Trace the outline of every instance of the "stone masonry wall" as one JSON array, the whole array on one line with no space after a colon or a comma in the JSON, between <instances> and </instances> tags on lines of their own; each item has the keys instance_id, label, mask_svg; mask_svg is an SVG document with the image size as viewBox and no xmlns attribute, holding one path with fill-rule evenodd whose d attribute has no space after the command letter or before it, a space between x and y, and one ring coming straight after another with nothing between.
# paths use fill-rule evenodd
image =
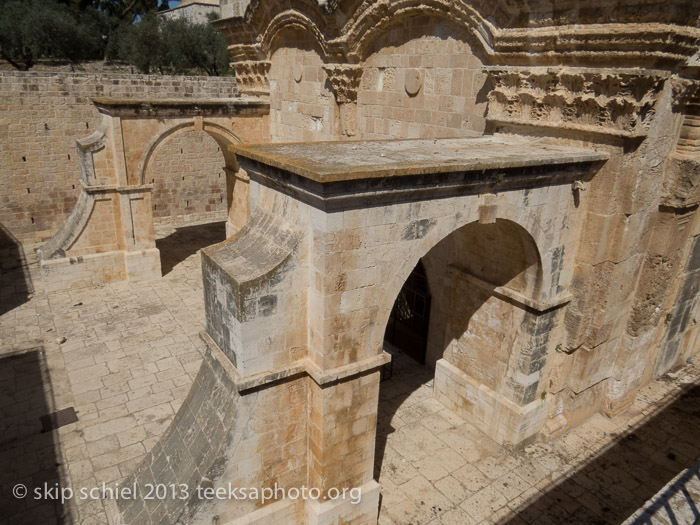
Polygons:
<instances>
[{"instance_id":1,"label":"stone masonry wall","mask_svg":"<svg viewBox=\"0 0 700 525\"><path fill-rule=\"evenodd\" d=\"M161 13L161 16L170 19L184 19L191 23L203 24L209 22L209 15L216 15L217 19L219 17L220 11L218 6L201 3L195 3L182 7L178 6Z\"/></svg>"},{"instance_id":2,"label":"stone masonry wall","mask_svg":"<svg viewBox=\"0 0 700 525\"><path fill-rule=\"evenodd\" d=\"M322 68L323 61L314 46L313 40L300 33L287 33L282 47L271 57L270 82L270 132L272 142L287 142L332 140L335 134L335 98L326 85L326 74Z\"/></svg>"},{"instance_id":3,"label":"stone masonry wall","mask_svg":"<svg viewBox=\"0 0 700 525\"><path fill-rule=\"evenodd\" d=\"M0 178L3 182L0 192L0 224L22 242L38 242L50 238L61 226L73 208L79 192L79 167L75 141L92 133L100 123L100 115L89 97L148 98L225 98L235 96L237 91L233 77L180 77L114 74L55 73L51 72L1 72L0 80ZM152 179L169 181L164 184L171 194L177 189L179 196L187 192L186 186L195 180L217 178L205 185L208 190L194 193L197 201L181 208L181 203L174 203L170 209L172 213L202 213L217 203L210 203L223 159L220 153L212 159L212 154L217 150L207 143L199 154L196 140L192 142L194 134L186 134L177 140L188 142L187 163L177 162L177 169L168 168L163 172L151 174ZM166 156L179 146L185 151L184 143L169 145L165 142L161 154ZM184 172L188 172L184 186L180 184ZM160 198L156 188L155 203Z\"/></svg>"},{"instance_id":4,"label":"stone masonry wall","mask_svg":"<svg viewBox=\"0 0 700 525\"><path fill-rule=\"evenodd\" d=\"M202 221L209 217L225 219L227 210L226 195L226 175L224 169L224 158L216 141L204 131L188 131L166 140L155 152L149 165L146 182L154 183L153 200L153 215L156 223L183 224Z\"/></svg>"},{"instance_id":5,"label":"stone masonry wall","mask_svg":"<svg viewBox=\"0 0 700 525\"><path fill-rule=\"evenodd\" d=\"M236 16L242 16L250 3L250 0L221 0L220 3L221 14L221 18L226 18Z\"/></svg>"},{"instance_id":6,"label":"stone masonry wall","mask_svg":"<svg viewBox=\"0 0 700 525\"><path fill-rule=\"evenodd\" d=\"M473 54L465 31L451 25L424 18L413 19L393 27L378 38L373 47L374 50L366 60L358 97L358 138L366 139L389 138L439 138L464 136L474 131L484 132L486 101L482 91L486 78L482 70L482 62ZM414 95L408 93L411 75L420 78L419 91Z\"/></svg>"}]
</instances>

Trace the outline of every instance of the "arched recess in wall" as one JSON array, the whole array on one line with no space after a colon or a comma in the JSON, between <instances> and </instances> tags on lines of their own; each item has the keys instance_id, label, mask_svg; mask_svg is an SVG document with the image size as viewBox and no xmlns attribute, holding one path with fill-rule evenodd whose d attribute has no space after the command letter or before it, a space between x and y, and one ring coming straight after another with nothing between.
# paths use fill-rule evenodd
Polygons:
<instances>
[{"instance_id":1,"label":"arched recess in wall","mask_svg":"<svg viewBox=\"0 0 700 525\"><path fill-rule=\"evenodd\" d=\"M476 392L489 392L491 396L506 398L513 403L522 390L511 381L513 362L520 362L523 343L523 325L528 323L528 309L517 301L536 298L542 283L542 263L535 239L524 227L508 219L498 219L491 223L469 222L446 235L436 244L420 247L420 260L408 259L397 274L406 278L405 268L415 265L396 296L393 288L387 295L396 300L387 324L387 333L391 330L397 311L404 310L408 328L419 325L422 318L428 319L426 366L422 368L406 356L415 358L410 348L403 348L386 336L394 355L390 378L382 387L386 395L380 395L378 418L384 425L378 425L376 448L377 476L380 483L392 475L392 468L381 468L390 432L386 429L398 409L405 408L404 401L414 397L413 393L426 386L431 388L429 395L423 389L417 397L433 396L454 410L453 402L467 408L458 413L482 429L497 428L501 422L484 413L483 407L477 407L471 415L470 398ZM455 370L466 379L457 388L445 370ZM463 383L474 386L464 397ZM425 315L420 311L424 304L429 310ZM413 282L417 276L426 283ZM395 354L397 349L406 355Z\"/></svg>"},{"instance_id":2,"label":"arched recess in wall","mask_svg":"<svg viewBox=\"0 0 700 525\"><path fill-rule=\"evenodd\" d=\"M309 32L304 25L288 19L285 24L270 30L268 48L271 63L269 72L270 94L270 138L272 142L290 142L331 140L336 134L336 109L335 99L326 81L326 72L322 69L326 59L326 52L322 38L313 32Z\"/></svg>"},{"instance_id":3,"label":"arched recess in wall","mask_svg":"<svg viewBox=\"0 0 700 525\"><path fill-rule=\"evenodd\" d=\"M501 363L478 380L484 382L500 376L503 381L503 374L511 355L522 319L523 305L515 304L518 298L535 301L542 284L542 265L538 248L533 239L525 229L512 221L499 219L489 225L473 222L461 227L435 246L423 257L429 277L433 282L442 280L442 286L435 290L437 296L432 310L428 349L428 362L434 364L438 359L445 358L456 365L468 368L467 362L484 362L496 356ZM492 322L498 318L497 326Z\"/></svg>"},{"instance_id":4,"label":"arched recess in wall","mask_svg":"<svg viewBox=\"0 0 700 525\"><path fill-rule=\"evenodd\" d=\"M319 29L318 23L313 20L313 18L299 11L287 10L277 15L267 24L264 32L261 36L261 49L265 57L270 59L274 52L283 44L289 33L293 33L298 32L304 34L304 40L314 41L324 62L328 60L329 53L325 37Z\"/></svg>"},{"instance_id":5,"label":"arched recess in wall","mask_svg":"<svg viewBox=\"0 0 700 525\"><path fill-rule=\"evenodd\" d=\"M447 319L441 319L441 315L437 308L448 309L449 296L444 296L444 281L453 279L453 274L470 274L465 279L470 280L477 287L488 292L504 290L522 301L537 301L544 286L544 276L547 272L538 246L546 246L547 239L540 225L534 220L523 221L516 208L502 205L499 209L500 218L491 224L482 224L473 220L466 220L458 227L436 239L424 238L412 253L415 257L407 257L394 271L395 276L387 286L379 302L377 325L370 336L370 344L374 347L380 346L395 301L406 281L419 261L424 264L432 296L431 322L428 335L427 364L433 364L442 357L446 348L445 341L440 334L447 336Z\"/></svg>"},{"instance_id":6,"label":"arched recess in wall","mask_svg":"<svg viewBox=\"0 0 700 525\"><path fill-rule=\"evenodd\" d=\"M250 214L248 198L249 193L248 182L248 177L245 172L241 170L235 155L229 149L230 145L243 142L236 133L214 122L203 121L198 123L194 122L187 122L178 124L167 129L153 138L146 148L142 159L139 164L138 175L139 184L157 183L156 177L150 175L150 170L156 157L163 147L173 143L184 135L195 131L202 132L213 139L216 144L216 153L211 147L209 153L223 159L223 166L212 167L217 170L219 176L223 172L220 185L217 180L212 186L219 189L216 197L220 202L208 203L221 211L227 222L226 229L228 236L237 231L247 221ZM180 171L188 166L188 160L177 159L168 159ZM197 198L201 198L201 181L189 181L199 186ZM184 148L174 152L175 157L184 152ZM160 217L157 208L154 212L154 217ZM184 198L184 209L190 204ZM200 213L207 213L205 203L204 208ZM186 180L186 175L179 174ZM156 198L153 205L157 206Z\"/></svg>"},{"instance_id":7,"label":"arched recess in wall","mask_svg":"<svg viewBox=\"0 0 700 525\"><path fill-rule=\"evenodd\" d=\"M375 41L392 28L417 18L427 18L452 24L463 29L473 53L486 63L492 51L491 43L495 26L486 20L478 10L469 3L459 1L431 0L399 0L379 6L368 3L367 9L360 13L348 28L346 38L349 57L363 61L371 54ZM495 1L489 0L489 4Z\"/></svg>"},{"instance_id":8,"label":"arched recess in wall","mask_svg":"<svg viewBox=\"0 0 700 525\"><path fill-rule=\"evenodd\" d=\"M200 130L205 132L213 138L219 146L227 168L238 169L238 164L235 155L228 150L229 145L243 142L238 135L218 124L205 121L201 123L201 129L193 122L187 122L178 124L171 127L160 133L149 142L142 159L139 164L138 173L138 184L146 184L146 171L153 155L157 148L167 139L188 131Z\"/></svg>"},{"instance_id":9,"label":"arched recess in wall","mask_svg":"<svg viewBox=\"0 0 700 525\"><path fill-rule=\"evenodd\" d=\"M402 138L454 138L484 133L486 125L488 76L482 68L486 58L483 47L470 29L452 19L447 18L443 11L411 9L381 23L360 41L358 51L363 63L363 73L358 95L358 136L365 139ZM388 113L385 107L392 107Z\"/></svg>"}]
</instances>

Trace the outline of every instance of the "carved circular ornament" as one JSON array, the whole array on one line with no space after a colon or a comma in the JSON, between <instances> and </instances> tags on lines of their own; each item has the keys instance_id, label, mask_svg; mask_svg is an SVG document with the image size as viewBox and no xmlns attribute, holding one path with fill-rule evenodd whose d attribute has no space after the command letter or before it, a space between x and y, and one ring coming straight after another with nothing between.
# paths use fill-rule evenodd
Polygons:
<instances>
[{"instance_id":1,"label":"carved circular ornament","mask_svg":"<svg viewBox=\"0 0 700 525\"><path fill-rule=\"evenodd\" d=\"M412 97L418 94L422 86L422 77L421 72L417 69L410 69L406 71L405 82L405 88L408 95Z\"/></svg>"},{"instance_id":2,"label":"carved circular ornament","mask_svg":"<svg viewBox=\"0 0 700 525\"><path fill-rule=\"evenodd\" d=\"M293 74L294 75L294 79L297 83L301 82L301 81L303 77L303 66L300 64L295 64Z\"/></svg>"}]
</instances>

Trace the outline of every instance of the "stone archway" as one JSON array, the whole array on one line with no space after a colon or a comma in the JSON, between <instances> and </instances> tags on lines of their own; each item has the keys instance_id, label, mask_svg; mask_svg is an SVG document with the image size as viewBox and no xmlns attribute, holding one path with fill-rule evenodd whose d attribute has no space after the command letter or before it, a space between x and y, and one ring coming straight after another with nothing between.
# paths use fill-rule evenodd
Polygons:
<instances>
[{"instance_id":1,"label":"stone archway","mask_svg":"<svg viewBox=\"0 0 700 525\"><path fill-rule=\"evenodd\" d=\"M212 486L263 486L275 480L289 488L312 487L325 497L342 488L362 492L359 506L346 499L303 501L286 498L269 505L250 502L247 509L225 501L180 503L171 515L242 517L252 521L270 519L315 523L375 521L380 487L373 478L380 374L389 357L382 349L384 332L394 300L416 263L438 243L464 226L522 239L510 245L528 248L527 267L536 266L517 283L480 274L464 277L494 295L493 303L512 306L522 318L511 353L502 360L502 381L491 388L470 389L475 381L447 359L438 360L437 372L452 389L444 395L448 402L470 402L459 397L481 395L472 417L496 442L517 448L535 437L545 424L549 408L548 399L532 398L528 386L546 380L548 357L553 354L562 313L566 305L582 215L576 207L571 183L590 179L608 156L602 153L511 138L481 137L458 139L365 142L361 150L351 143L239 145L233 149L250 178L255 211L237 236L203 250L202 263L208 353L192 392L159 446L126 483L142 483L151 478L150 465L168 464L158 479L190 480L192 488L199 482L188 463L169 463L165 457L173 447L202 459L196 466ZM129 523L155 523L161 517L153 501L118 501L119 510ZM216 434L203 450L191 423L193 417L212 413L206 420ZM539 206L523 206L529 198ZM484 409L495 415L481 418ZM409 154L420 160L405 162ZM566 224L553 219L566 216Z\"/></svg>"},{"instance_id":2,"label":"stone archway","mask_svg":"<svg viewBox=\"0 0 700 525\"><path fill-rule=\"evenodd\" d=\"M431 292L437 296L429 315L431 321L428 336L428 364L435 368L435 397L500 443L513 445L522 444L538 431L547 414L543 404L537 402L547 354L562 307L568 303L569 294L542 294L545 274L554 274L551 257L542 258L540 247L551 243L551 232L548 236L537 226L538 220L503 204L492 209L493 216L485 220L483 206L481 221L469 217L464 223L427 243L414 252L418 264L424 264L432 278ZM379 304L394 304L414 270L410 269L407 278L403 270L399 271ZM382 309L378 315L377 333L392 320ZM401 268L409 268L416 259L407 257Z\"/></svg>"},{"instance_id":3,"label":"stone archway","mask_svg":"<svg viewBox=\"0 0 700 525\"><path fill-rule=\"evenodd\" d=\"M93 101L102 115L102 122L98 130L87 138L77 141L81 171L81 192L75 208L62 228L39 251L43 277L49 290L93 285L118 280L142 280L161 276L160 254L155 246L152 201L153 185L146 183L145 173L153 153L164 140L187 130L203 131L213 137L224 155L227 178L227 200L228 208L227 233L231 235L240 229L249 216L248 177L240 170L234 154L230 153L229 146L245 141L265 142L267 138L269 104L263 100L235 99L149 101L98 99Z\"/></svg>"},{"instance_id":4,"label":"stone archway","mask_svg":"<svg viewBox=\"0 0 700 525\"><path fill-rule=\"evenodd\" d=\"M216 142L225 162L223 168L226 174L226 193L227 209L226 232L228 238L241 228L250 215L249 194L249 179L245 171L241 169L235 156L228 146L244 143L241 137L232 130L220 124L200 118L196 118L183 122L177 123L153 137L146 147L138 166L138 178L139 184L146 184L148 179L147 174L152 161L160 146L169 140L187 132L196 131L204 132Z\"/></svg>"}]
</instances>

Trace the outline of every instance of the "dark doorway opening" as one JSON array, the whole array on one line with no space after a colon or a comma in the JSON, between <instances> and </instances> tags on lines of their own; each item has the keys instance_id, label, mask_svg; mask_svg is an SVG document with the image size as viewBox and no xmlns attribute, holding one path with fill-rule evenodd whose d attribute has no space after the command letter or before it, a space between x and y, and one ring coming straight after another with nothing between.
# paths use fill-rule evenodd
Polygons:
<instances>
[{"instance_id":1,"label":"dark doorway opening","mask_svg":"<svg viewBox=\"0 0 700 525\"><path fill-rule=\"evenodd\" d=\"M426 356L431 298L428 286L427 275L423 264L420 260L411 273L398 295L391 312L385 333L384 339L420 363L425 364Z\"/></svg>"}]
</instances>

